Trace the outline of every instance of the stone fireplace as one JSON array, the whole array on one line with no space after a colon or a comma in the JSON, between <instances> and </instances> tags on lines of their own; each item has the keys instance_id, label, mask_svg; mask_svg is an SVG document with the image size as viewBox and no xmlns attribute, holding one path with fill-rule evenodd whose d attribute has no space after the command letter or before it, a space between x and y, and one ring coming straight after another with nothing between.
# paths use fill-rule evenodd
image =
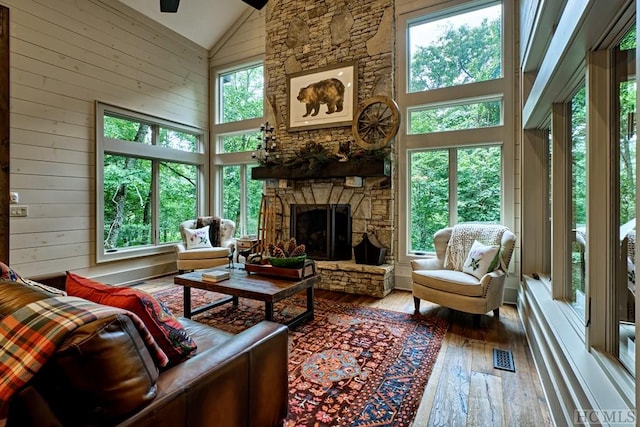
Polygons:
<instances>
[{"instance_id":1,"label":"stone fireplace","mask_svg":"<svg viewBox=\"0 0 640 427\"><path fill-rule=\"evenodd\" d=\"M265 69L266 121L275 125L275 134L280 158L289 159L297 156L301 149L311 142L320 144L331 153L338 153L342 145L350 145L353 151L362 149L355 144L351 126L322 127L302 130L288 129L288 77L295 73L345 63L356 63L357 84L352 107L354 112L361 103L378 94L394 98L394 0L364 2L357 0L345 0L338 2L322 0L312 2L272 0L266 6ZM319 171L289 170L287 176L263 176L256 178L266 180L265 196L277 210L282 238L292 236L291 213L292 205L348 205L351 213L351 239L345 259L315 261L322 277L319 288L383 297L393 289L393 268L396 252L394 187L397 179L392 165L396 155L393 142L388 146L389 154L385 162L328 162ZM354 264L352 246L358 244L366 232L374 232L379 240L388 250L385 265L375 266Z\"/></svg>"},{"instance_id":2,"label":"stone fireplace","mask_svg":"<svg viewBox=\"0 0 640 427\"><path fill-rule=\"evenodd\" d=\"M393 209L393 199L389 190L389 177L369 177L364 179L362 187L351 187L345 186L346 179L309 179L283 180L271 179L266 181L266 196L270 205L277 210L279 233L284 238L295 237L295 226L297 222L293 216L299 210L295 207L323 207L325 214L331 215L331 207L349 207L351 220L350 235L351 242L342 246L341 259L330 260L308 254L310 258L315 259L318 270L323 277L317 288L382 297L389 293L393 288L393 226L391 221ZM379 266L355 264L352 247L361 242L364 233L373 231L381 243L389 249L386 263ZM313 217L316 222L327 219L323 215Z\"/></svg>"}]
</instances>

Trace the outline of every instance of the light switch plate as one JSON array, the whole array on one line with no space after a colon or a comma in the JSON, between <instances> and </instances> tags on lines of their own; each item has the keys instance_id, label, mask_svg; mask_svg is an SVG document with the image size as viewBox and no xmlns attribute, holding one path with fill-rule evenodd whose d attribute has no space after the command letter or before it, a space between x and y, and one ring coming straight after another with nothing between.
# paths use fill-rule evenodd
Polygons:
<instances>
[{"instance_id":1,"label":"light switch plate","mask_svg":"<svg viewBox=\"0 0 640 427\"><path fill-rule=\"evenodd\" d=\"M13 217L27 217L28 215L28 208L27 206L23 206L11 205L10 208L10 216Z\"/></svg>"}]
</instances>

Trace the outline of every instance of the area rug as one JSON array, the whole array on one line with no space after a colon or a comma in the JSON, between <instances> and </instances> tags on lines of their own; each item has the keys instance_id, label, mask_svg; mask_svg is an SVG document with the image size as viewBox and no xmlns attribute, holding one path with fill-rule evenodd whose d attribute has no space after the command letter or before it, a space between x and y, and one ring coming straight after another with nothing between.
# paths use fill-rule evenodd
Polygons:
<instances>
[{"instance_id":1,"label":"area rug","mask_svg":"<svg viewBox=\"0 0 640 427\"><path fill-rule=\"evenodd\" d=\"M314 320L289 329L289 415L284 425L288 427L307 426L409 426L413 420L448 326L446 320L419 316L316 298ZM241 299L237 307L227 304L193 317L197 321L234 333L240 332L264 319L264 303ZM275 305L274 321L284 322L305 310L305 297L297 295ZM153 294L176 315L182 315L182 289L177 287ZM216 293L192 289L192 307L224 297Z\"/></svg>"}]
</instances>

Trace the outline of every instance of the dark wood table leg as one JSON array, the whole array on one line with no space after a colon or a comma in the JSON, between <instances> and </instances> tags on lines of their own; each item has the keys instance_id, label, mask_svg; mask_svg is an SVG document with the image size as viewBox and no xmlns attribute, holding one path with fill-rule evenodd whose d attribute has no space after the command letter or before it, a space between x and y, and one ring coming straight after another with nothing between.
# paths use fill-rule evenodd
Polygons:
<instances>
[{"instance_id":1,"label":"dark wood table leg","mask_svg":"<svg viewBox=\"0 0 640 427\"><path fill-rule=\"evenodd\" d=\"M312 320L314 317L314 288L315 287L311 286L307 289L307 312L310 313L308 317L309 320Z\"/></svg>"},{"instance_id":2,"label":"dark wood table leg","mask_svg":"<svg viewBox=\"0 0 640 427\"><path fill-rule=\"evenodd\" d=\"M265 319L269 321L273 321L274 309L274 304L271 302L265 302Z\"/></svg>"},{"instance_id":3,"label":"dark wood table leg","mask_svg":"<svg viewBox=\"0 0 640 427\"><path fill-rule=\"evenodd\" d=\"M183 286L183 316L190 319L191 317L191 294L190 290L191 288L187 286Z\"/></svg>"},{"instance_id":4,"label":"dark wood table leg","mask_svg":"<svg viewBox=\"0 0 640 427\"><path fill-rule=\"evenodd\" d=\"M232 305L234 306L238 306L239 302L239 298L237 296L233 296L232 299Z\"/></svg>"},{"instance_id":5,"label":"dark wood table leg","mask_svg":"<svg viewBox=\"0 0 640 427\"><path fill-rule=\"evenodd\" d=\"M306 294L307 299L306 304L306 310L302 313L297 316L286 323L289 328L292 328L303 322L311 321L314 317L314 301L313 299L314 295L314 291L313 286L307 287Z\"/></svg>"}]
</instances>

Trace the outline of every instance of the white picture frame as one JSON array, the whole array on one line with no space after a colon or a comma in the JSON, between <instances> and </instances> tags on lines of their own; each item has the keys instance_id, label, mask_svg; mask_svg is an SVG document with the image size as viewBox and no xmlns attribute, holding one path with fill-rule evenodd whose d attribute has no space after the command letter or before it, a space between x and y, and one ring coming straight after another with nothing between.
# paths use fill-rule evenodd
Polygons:
<instances>
[{"instance_id":1,"label":"white picture frame","mask_svg":"<svg viewBox=\"0 0 640 427\"><path fill-rule=\"evenodd\" d=\"M357 102L357 62L338 64L312 70L295 73L288 76L287 81L288 103L288 112L287 129L291 131L336 127L351 126Z\"/></svg>"}]
</instances>

